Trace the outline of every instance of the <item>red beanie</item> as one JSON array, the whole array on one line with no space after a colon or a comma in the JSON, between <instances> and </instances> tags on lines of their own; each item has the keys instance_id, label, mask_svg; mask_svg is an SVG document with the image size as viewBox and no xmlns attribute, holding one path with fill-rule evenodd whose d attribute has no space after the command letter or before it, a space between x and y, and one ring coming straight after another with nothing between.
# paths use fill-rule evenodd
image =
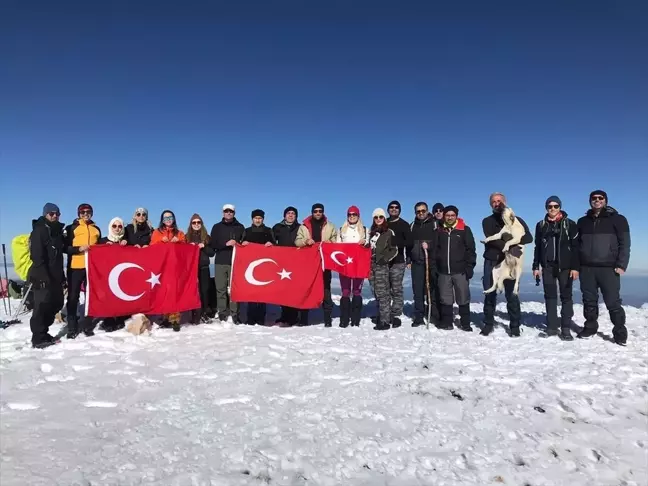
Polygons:
<instances>
[{"instance_id":1,"label":"red beanie","mask_svg":"<svg viewBox=\"0 0 648 486\"><path fill-rule=\"evenodd\" d=\"M356 206L350 206L347 211L347 214L354 213L360 216L360 212L358 207Z\"/></svg>"}]
</instances>

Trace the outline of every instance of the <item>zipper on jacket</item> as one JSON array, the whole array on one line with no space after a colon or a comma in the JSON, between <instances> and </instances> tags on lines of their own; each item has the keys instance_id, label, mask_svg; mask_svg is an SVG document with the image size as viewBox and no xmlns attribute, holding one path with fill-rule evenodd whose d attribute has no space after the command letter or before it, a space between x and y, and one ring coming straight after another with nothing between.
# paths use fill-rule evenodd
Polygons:
<instances>
[{"instance_id":1,"label":"zipper on jacket","mask_svg":"<svg viewBox=\"0 0 648 486\"><path fill-rule=\"evenodd\" d=\"M452 232L452 228L450 228L448 234L448 244L447 257L448 271L448 275L452 274L451 273L450 262L450 249Z\"/></svg>"}]
</instances>

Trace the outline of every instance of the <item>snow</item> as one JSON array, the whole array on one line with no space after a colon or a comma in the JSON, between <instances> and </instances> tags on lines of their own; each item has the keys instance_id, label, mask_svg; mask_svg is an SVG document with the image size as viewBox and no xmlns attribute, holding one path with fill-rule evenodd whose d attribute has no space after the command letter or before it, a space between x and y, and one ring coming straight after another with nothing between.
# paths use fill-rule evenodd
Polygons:
<instances>
[{"instance_id":1,"label":"snow","mask_svg":"<svg viewBox=\"0 0 648 486\"><path fill-rule=\"evenodd\" d=\"M359 329L254 327L211 324L184 327L180 333L155 328L151 335L133 336L124 331L67 341L45 350L30 349L28 318L0 332L0 485L27 485L318 485L559 485L644 485L648 483L648 306L626 308L630 337L625 349L610 342L611 326L605 310L601 308L601 337L570 342L536 338L544 309L539 302L522 303L526 325L521 338L510 339L501 325L492 336L411 327L409 318L399 330L377 332L366 318ZM473 322L479 323L482 304L472 304ZM499 303L498 321L504 325L505 304ZM576 306L576 324L582 325L582 307Z\"/></svg>"}]
</instances>

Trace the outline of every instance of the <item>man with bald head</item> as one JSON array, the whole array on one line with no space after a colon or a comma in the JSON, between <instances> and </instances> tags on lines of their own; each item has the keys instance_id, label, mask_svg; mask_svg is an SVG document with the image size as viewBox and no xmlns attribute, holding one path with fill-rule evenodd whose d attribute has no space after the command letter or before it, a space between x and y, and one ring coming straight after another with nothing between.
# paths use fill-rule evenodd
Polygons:
<instances>
[{"instance_id":1,"label":"man with bald head","mask_svg":"<svg viewBox=\"0 0 648 486\"><path fill-rule=\"evenodd\" d=\"M493 283L492 271L495 266L504 260L503 250L505 243L514 237L506 232L501 239L492 241L485 244L483 286L484 290L489 289ZM483 219L482 224L484 235L488 237L499 233L504 227L502 213L507 204L506 196L502 193L497 192L490 194L489 201L492 211L491 215ZM519 338L521 313L519 296L513 293L515 280L505 280L504 284L507 303L507 310L509 317L509 336ZM493 332L495 310L497 302L497 291L485 294L484 307L484 325L480 334L486 336ZM514 246L509 250L512 256L521 256L520 245L525 245L533 242L533 238L527 225L522 218L516 215L517 219L524 226L525 234L519 245Z\"/></svg>"}]
</instances>

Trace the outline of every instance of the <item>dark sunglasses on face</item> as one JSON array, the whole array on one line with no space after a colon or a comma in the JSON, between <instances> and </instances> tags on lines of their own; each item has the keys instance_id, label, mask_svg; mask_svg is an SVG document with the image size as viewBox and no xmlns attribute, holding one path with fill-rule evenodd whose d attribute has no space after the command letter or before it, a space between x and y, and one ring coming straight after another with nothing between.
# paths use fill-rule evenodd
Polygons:
<instances>
[{"instance_id":1,"label":"dark sunglasses on face","mask_svg":"<svg viewBox=\"0 0 648 486\"><path fill-rule=\"evenodd\" d=\"M234 213L234 211L230 209L227 209L222 212L226 213Z\"/></svg>"},{"instance_id":2,"label":"dark sunglasses on face","mask_svg":"<svg viewBox=\"0 0 648 486\"><path fill-rule=\"evenodd\" d=\"M50 212L47 214L51 217L55 217L56 215L56 217L60 216L60 213L56 212Z\"/></svg>"},{"instance_id":3,"label":"dark sunglasses on face","mask_svg":"<svg viewBox=\"0 0 648 486\"><path fill-rule=\"evenodd\" d=\"M348 215L346 216L351 217L356 217L359 215L356 213L348 213Z\"/></svg>"},{"instance_id":4,"label":"dark sunglasses on face","mask_svg":"<svg viewBox=\"0 0 648 486\"><path fill-rule=\"evenodd\" d=\"M384 216L375 216L374 219L377 220L383 220L384 218Z\"/></svg>"},{"instance_id":5,"label":"dark sunglasses on face","mask_svg":"<svg viewBox=\"0 0 648 486\"><path fill-rule=\"evenodd\" d=\"M165 216L167 217L163 217L163 221L166 222L174 221L174 217L172 216Z\"/></svg>"},{"instance_id":6,"label":"dark sunglasses on face","mask_svg":"<svg viewBox=\"0 0 648 486\"><path fill-rule=\"evenodd\" d=\"M317 209L313 211L314 214L318 214L323 213L323 210Z\"/></svg>"},{"instance_id":7,"label":"dark sunglasses on face","mask_svg":"<svg viewBox=\"0 0 648 486\"><path fill-rule=\"evenodd\" d=\"M92 215L92 211L90 210L83 210L78 213L81 215Z\"/></svg>"},{"instance_id":8,"label":"dark sunglasses on face","mask_svg":"<svg viewBox=\"0 0 648 486\"><path fill-rule=\"evenodd\" d=\"M442 209L438 209L433 212L437 213L443 213L443 210Z\"/></svg>"},{"instance_id":9,"label":"dark sunglasses on face","mask_svg":"<svg viewBox=\"0 0 648 486\"><path fill-rule=\"evenodd\" d=\"M559 205L555 204L549 204L548 206L547 204L547 209L559 209L560 207Z\"/></svg>"},{"instance_id":10,"label":"dark sunglasses on face","mask_svg":"<svg viewBox=\"0 0 648 486\"><path fill-rule=\"evenodd\" d=\"M389 206L389 210L397 210L400 208L397 206Z\"/></svg>"},{"instance_id":11,"label":"dark sunglasses on face","mask_svg":"<svg viewBox=\"0 0 648 486\"><path fill-rule=\"evenodd\" d=\"M602 201L606 199L602 196L592 196L591 200L594 201Z\"/></svg>"},{"instance_id":12,"label":"dark sunglasses on face","mask_svg":"<svg viewBox=\"0 0 648 486\"><path fill-rule=\"evenodd\" d=\"M422 209L420 210L416 210L416 214L423 214L427 213L427 210L426 209Z\"/></svg>"},{"instance_id":13,"label":"dark sunglasses on face","mask_svg":"<svg viewBox=\"0 0 648 486\"><path fill-rule=\"evenodd\" d=\"M124 227L121 225L113 224L112 227L112 229L121 229Z\"/></svg>"},{"instance_id":14,"label":"dark sunglasses on face","mask_svg":"<svg viewBox=\"0 0 648 486\"><path fill-rule=\"evenodd\" d=\"M190 224L195 225L202 225L202 222L200 221L192 221L192 223Z\"/></svg>"},{"instance_id":15,"label":"dark sunglasses on face","mask_svg":"<svg viewBox=\"0 0 648 486\"><path fill-rule=\"evenodd\" d=\"M136 215L138 217L147 217L147 213L143 213L137 212Z\"/></svg>"}]
</instances>

